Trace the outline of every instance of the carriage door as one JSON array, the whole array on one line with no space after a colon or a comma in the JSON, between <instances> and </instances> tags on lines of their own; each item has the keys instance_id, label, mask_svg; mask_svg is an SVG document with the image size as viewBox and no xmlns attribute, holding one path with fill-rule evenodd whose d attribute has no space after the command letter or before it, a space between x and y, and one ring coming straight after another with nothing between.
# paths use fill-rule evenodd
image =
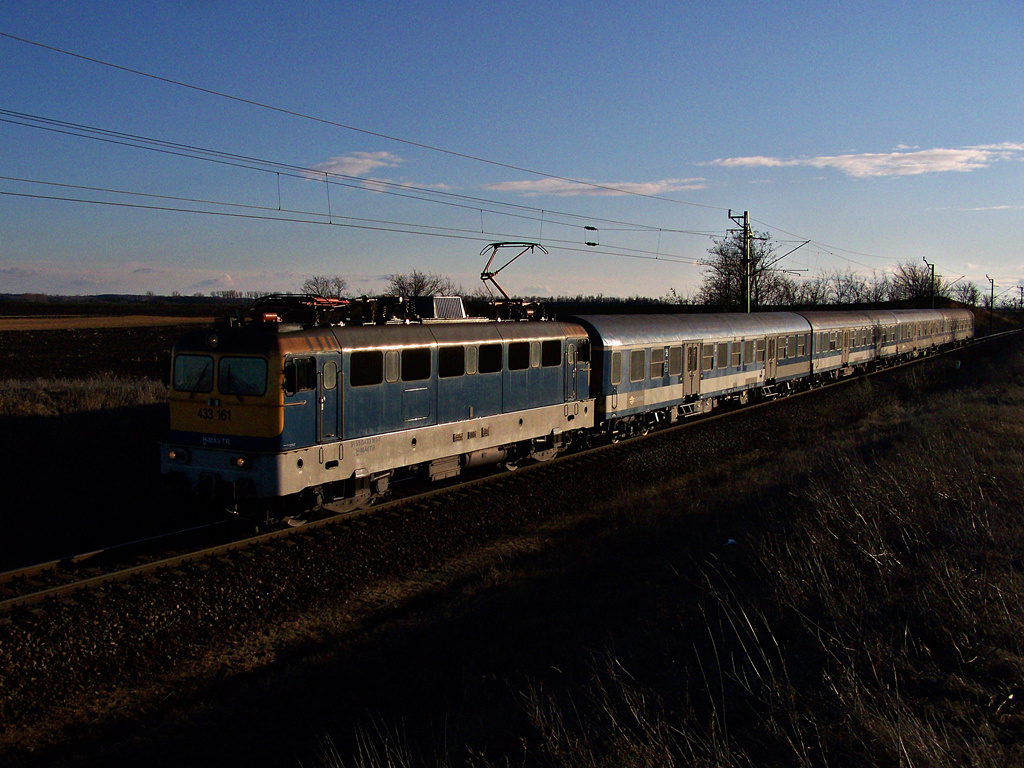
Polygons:
<instances>
[{"instance_id":1,"label":"carriage door","mask_svg":"<svg viewBox=\"0 0 1024 768\"><path fill-rule=\"evenodd\" d=\"M682 378L683 390L684 397L699 394L700 357L698 344L687 344L685 347L686 352L684 357L685 367Z\"/></svg>"},{"instance_id":2,"label":"carriage door","mask_svg":"<svg viewBox=\"0 0 1024 768\"><path fill-rule=\"evenodd\" d=\"M322 366L319 377L317 429L317 437L319 442L329 442L337 440L339 435L339 421L341 390L340 355L331 354L322 358Z\"/></svg>"},{"instance_id":3,"label":"carriage door","mask_svg":"<svg viewBox=\"0 0 1024 768\"><path fill-rule=\"evenodd\" d=\"M577 386L578 372L576 346L575 342L568 342L566 346L565 387L564 399L566 402L575 400L577 396Z\"/></svg>"},{"instance_id":4,"label":"carriage door","mask_svg":"<svg viewBox=\"0 0 1024 768\"><path fill-rule=\"evenodd\" d=\"M847 330L843 332L842 343L842 365L845 367L849 362L850 336L850 331Z\"/></svg>"},{"instance_id":5,"label":"carriage door","mask_svg":"<svg viewBox=\"0 0 1024 768\"><path fill-rule=\"evenodd\" d=\"M765 379L770 380L775 378L777 374L776 345L776 337L769 337L767 340L767 351L765 363Z\"/></svg>"}]
</instances>

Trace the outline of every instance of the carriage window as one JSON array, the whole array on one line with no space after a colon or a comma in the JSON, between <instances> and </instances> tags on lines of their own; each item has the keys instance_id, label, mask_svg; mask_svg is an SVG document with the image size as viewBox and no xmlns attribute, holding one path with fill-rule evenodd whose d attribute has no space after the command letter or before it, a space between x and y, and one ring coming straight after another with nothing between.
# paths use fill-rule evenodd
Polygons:
<instances>
[{"instance_id":1,"label":"carriage window","mask_svg":"<svg viewBox=\"0 0 1024 768\"><path fill-rule=\"evenodd\" d=\"M529 367L530 361L530 346L529 342L515 342L508 345L508 370L523 370Z\"/></svg>"},{"instance_id":2,"label":"carriage window","mask_svg":"<svg viewBox=\"0 0 1024 768\"><path fill-rule=\"evenodd\" d=\"M765 363L765 339L758 339L756 342L756 354L755 361L759 363Z\"/></svg>"},{"instance_id":3,"label":"carriage window","mask_svg":"<svg viewBox=\"0 0 1024 768\"><path fill-rule=\"evenodd\" d=\"M797 344L796 353L798 357L803 357L806 353L806 344L807 334L802 334L797 337Z\"/></svg>"},{"instance_id":4,"label":"carriage window","mask_svg":"<svg viewBox=\"0 0 1024 768\"><path fill-rule=\"evenodd\" d=\"M688 347L687 357L688 365L688 371L692 373L696 372L698 367L698 352L696 344Z\"/></svg>"},{"instance_id":5,"label":"carriage window","mask_svg":"<svg viewBox=\"0 0 1024 768\"><path fill-rule=\"evenodd\" d=\"M193 355L179 354L174 358L173 386L176 391L206 393L212 391L213 383L213 357L206 355Z\"/></svg>"},{"instance_id":6,"label":"carriage window","mask_svg":"<svg viewBox=\"0 0 1024 768\"><path fill-rule=\"evenodd\" d=\"M471 375L477 373L477 360L478 348L475 346L468 346L466 349L466 355L465 359L466 373Z\"/></svg>"},{"instance_id":7,"label":"carriage window","mask_svg":"<svg viewBox=\"0 0 1024 768\"><path fill-rule=\"evenodd\" d=\"M447 378L461 376L465 373L465 352L463 347L459 346L453 346L451 347L441 347L438 351L438 374L439 378Z\"/></svg>"},{"instance_id":8,"label":"carriage window","mask_svg":"<svg viewBox=\"0 0 1024 768\"><path fill-rule=\"evenodd\" d=\"M733 342L732 344L731 363L732 367L740 367L742 364L742 342Z\"/></svg>"},{"instance_id":9,"label":"carriage window","mask_svg":"<svg viewBox=\"0 0 1024 768\"><path fill-rule=\"evenodd\" d=\"M613 385L621 382L621 352L616 351L612 353L611 366L611 382Z\"/></svg>"},{"instance_id":10,"label":"carriage window","mask_svg":"<svg viewBox=\"0 0 1024 768\"><path fill-rule=\"evenodd\" d=\"M634 350L630 353L630 382L636 382L644 380L645 374L646 351L642 349Z\"/></svg>"},{"instance_id":11,"label":"carriage window","mask_svg":"<svg viewBox=\"0 0 1024 768\"><path fill-rule=\"evenodd\" d=\"M561 340L549 340L542 343L541 360L541 365L545 367L559 366L561 362Z\"/></svg>"},{"instance_id":12,"label":"carriage window","mask_svg":"<svg viewBox=\"0 0 1024 768\"><path fill-rule=\"evenodd\" d=\"M379 350L352 352L350 362L350 383L352 387L366 386L380 384L383 379L383 353ZM286 363L285 377L286 381L286 390L296 391L298 390L288 387L288 368Z\"/></svg>"},{"instance_id":13,"label":"carriage window","mask_svg":"<svg viewBox=\"0 0 1024 768\"><path fill-rule=\"evenodd\" d=\"M728 347L728 343L719 343L717 346L717 368L723 369L727 367L729 362Z\"/></svg>"},{"instance_id":14,"label":"carriage window","mask_svg":"<svg viewBox=\"0 0 1024 768\"><path fill-rule=\"evenodd\" d=\"M404 349L401 353L402 359L402 381L416 381L430 378L431 372L431 351L429 347Z\"/></svg>"},{"instance_id":15,"label":"carriage window","mask_svg":"<svg viewBox=\"0 0 1024 768\"><path fill-rule=\"evenodd\" d=\"M323 382L322 385L324 390L333 390L337 385L337 377L338 371L337 362L329 361L324 363L322 371Z\"/></svg>"},{"instance_id":16,"label":"carriage window","mask_svg":"<svg viewBox=\"0 0 1024 768\"><path fill-rule=\"evenodd\" d=\"M672 376L680 375L682 372L682 347L677 346L669 348L669 357L668 361L669 375Z\"/></svg>"},{"instance_id":17,"label":"carriage window","mask_svg":"<svg viewBox=\"0 0 1024 768\"><path fill-rule=\"evenodd\" d=\"M384 362L385 368L385 380L389 383L396 383L400 377L400 352L397 350L388 350L385 354Z\"/></svg>"},{"instance_id":18,"label":"carriage window","mask_svg":"<svg viewBox=\"0 0 1024 768\"><path fill-rule=\"evenodd\" d=\"M651 348L650 375L651 379L660 379L664 377L665 353L664 348Z\"/></svg>"},{"instance_id":19,"label":"carriage window","mask_svg":"<svg viewBox=\"0 0 1024 768\"><path fill-rule=\"evenodd\" d=\"M713 369L714 365L715 348L715 344L703 344L702 366L702 370L708 371Z\"/></svg>"},{"instance_id":20,"label":"carriage window","mask_svg":"<svg viewBox=\"0 0 1024 768\"><path fill-rule=\"evenodd\" d=\"M748 340L743 343L743 362L748 365L754 361L754 340Z\"/></svg>"},{"instance_id":21,"label":"carriage window","mask_svg":"<svg viewBox=\"0 0 1024 768\"><path fill-rule=\"evenodd\" d=\"M479 347L478 371L482 374L500 372L502 368L502 348L501 344L484 344Z\"/></svg>"}]
</instances>

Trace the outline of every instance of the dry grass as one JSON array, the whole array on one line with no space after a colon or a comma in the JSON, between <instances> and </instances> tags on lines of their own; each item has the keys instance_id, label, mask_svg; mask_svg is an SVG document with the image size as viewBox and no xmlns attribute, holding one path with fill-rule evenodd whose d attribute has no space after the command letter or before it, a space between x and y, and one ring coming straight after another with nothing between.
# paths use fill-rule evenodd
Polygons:
<instances>
[{"instance_id":1,"label":"dry grass","mask_svg":"<svg viewBox=\"0 0 1024 768\"><path fill-rule=\"evenodd\" d=\"M161 382L143 378L133 379L124 379L111 376L95 376L84 379L66 379L0 380L0 416L58 416L90 411L128 407L167 402L167 387Z\"/></svg>"},{"instance_id":2,"label":"dry grass","mask_svg":"<svg viewBox=\"0 0 1024 768\"><path fill-rule=\"evenodd\" d=\"M913 372L894 390L865 382L852 389L845 408L799 422L810 444L769 462L752 453L732 476L705 466L616 502L616 518L576 553L600 562L614 576L590 582L596 592L634 577L642 587L604 646L591 647L576 668L508 678L509 689L517 690L522 721L508 726L514 735L458 742L458 728L435 737L435 746L409 746L401 729L376 728L360 732L352 760L331 745L323 754L324 766L527 765L591 768L658 766L922 766L935 767L1024 765L1024 540L1021 536L1024 489L1024 357L1018 352L951 382L947 370ZM720 533L708 537L687 513L730 509ZM539 658L557 658L559 651L540 638ZM593 601L615 613L616 595ZM509 571L505 590L527 578ZM630 505L643 508L627 518Z\"/></svg>"}]
</instances>

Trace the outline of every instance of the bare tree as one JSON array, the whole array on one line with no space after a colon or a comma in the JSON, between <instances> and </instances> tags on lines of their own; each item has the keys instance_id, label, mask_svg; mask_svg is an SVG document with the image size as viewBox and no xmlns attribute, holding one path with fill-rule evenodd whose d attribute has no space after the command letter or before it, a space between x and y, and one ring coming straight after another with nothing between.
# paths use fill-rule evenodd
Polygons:
<instances>
[{"instance_id":1,"label":"bare tree","mask_svg":"<svg viewBox=\"0 0 1024 768\"><path fill-rule=\"evenodd\" d=\"M447 295L461 295L463 289L446 275L422 272L417 270L407 273L395 273L388 276L388 286L386 294L406 298L424 296Z\"/></svg>"},{"instance_id":2,"label":"bare tree","mask_svg":"<svg viewBox=\"0 0 1024 768\"><path fill-rule=\"evenodd\" d=\"M892 291L891 281L884 272L880 274L873 270L871 279L867 284L867 293L866 300L872 303L880 303L886 301L890 298Z\"/></svg>"},{"instance_id":3,"label":"bare tree","mask_svg":"<svg viewBox=\"0 0 1024 768\"><path fill-rule=\"evenodd\" d=\"M343 277L336 275L332 276L314 275L305 280L299 290L303 293L312 294L326 298L341 298L348 292L348 283Z\"/></svg>"},{"instance_id":4,"label":"bare tree","mask_svg":"<svg viewBox=\"0 0 1024 768\"><path fill-rule=\"evenodd\" d=\"M796 302L798 304L810 306L817 306L827 303L829 296L828 281L827 277L819 274L800 283L798 288Z\"/></svg>"},{"instance_id":5,"label":"bare tree","mask_svg":"<svg viewBox=\"0 0 1024 768\"><path fill-rule=\"evenodd\" d=\"M932 271L925 263L906 262L898 265L892 278L891 295L892 300L914 300L927 298L932 295ZM935 275L934 292L936 297L949 297L949 287L940 275Z\"/></svg>"},{"instance_id":6,"label":"bare tree","mask_svg":"<svg viewBox=\"0 0 1024 768\"><path fill-rule=\"evenodd\" d=\"M719 241L707 252L712 256L705 266L703 282L696 297L702 304L740 310L743 298L743 232L736 232ZM781 272L770 268L775 251L766 234L754 232L750 253L750 299L752 308L782 303L789 290L785 284L786 278Z\"/></svg>"},{"instance_id":7,"label":"bare tree","mask_svg":"<svg viewBox=\"0 0 1024 768\"><path fill-rule=\"evenodd\" d=\"M972 282L964 282L956 285L953 290L953 298L957 301L961 303L975 308L981 298L981 292L977 285Z\"/></svg>"}]
</instances>

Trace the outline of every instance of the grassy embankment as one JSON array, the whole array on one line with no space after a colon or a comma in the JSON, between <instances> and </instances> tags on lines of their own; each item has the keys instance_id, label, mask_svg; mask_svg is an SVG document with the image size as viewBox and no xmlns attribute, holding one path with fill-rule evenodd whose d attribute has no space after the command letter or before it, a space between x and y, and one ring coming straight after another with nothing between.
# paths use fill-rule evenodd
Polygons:
<instances>
[{"instance_id":1,"label":"grassy embankment","mask_svg":"<svg viewBox=\"0 0 1024 768\"><path fill-rule=\"evenodd\" d=\"M580 601L622 616L606 643L578 653L579 663L550 672L510 670L505 681L521 712L503 733L474 733L465 713L431 714L446 725L426 744L416 723L368 725L354 737L340 732L325 740L324 765L372 765L733 766L1003 766L1024 764L1024 466L1024 353L1019 339L998 343L960 370L947 358L898 374L895 385L861 381L845 388L842 406L798 408L799 421L780 408L779 429L763 436L763 446L722 473L710 466L658 480L601 510L605 521L580 532L579 552L561 552L564 583L589 562L581 587L604 592L602 597L568 595L560 607L570 613ZM470 595L450 614L484 622L501 607L485 594L524 591L531 575L508 566L483 593ZM534 658L558 658L561 651L538 637ZM693 522L707 512L722 517L716 533ZM792 446L796 431L812 436L803 446ZM551 610L546 593L532 610Z\"/></svg>"}]
</instances>

